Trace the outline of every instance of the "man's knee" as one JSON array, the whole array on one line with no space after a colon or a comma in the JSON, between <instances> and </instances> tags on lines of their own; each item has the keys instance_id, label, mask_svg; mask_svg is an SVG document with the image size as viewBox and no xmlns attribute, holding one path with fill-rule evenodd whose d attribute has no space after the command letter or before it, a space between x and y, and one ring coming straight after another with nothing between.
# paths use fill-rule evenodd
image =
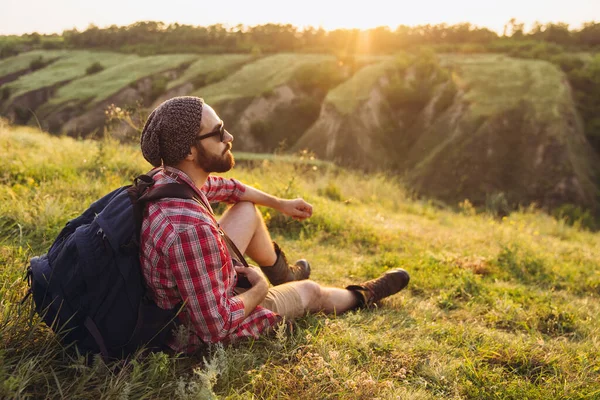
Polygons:
<instances>
[{"instance_id":1,"label":"man's knee","mask_svg":"<svg viewBox=\"0 0 600 400\"><path fill-rule=\"evenodd\" d=\"M249 201L241 201L237 203L236 203L231 207L230 211L241 212L239 213L250 214L255 214L259 211L258 210L254 203L253 203Z\"/></svg>"},{"instance_id":2,"label":"man's knee","mask_svg":"<svg viewBox=\"0 0 600 400\"><path fill-rule=\"evenodd\" d=\"M300 296L304 309L308 311L316 311L321 310L322 306L322 293L321 286L317 283L311 280L303 280L301 281L297 281L293 283Z\"/></svg>"}]
</instances>

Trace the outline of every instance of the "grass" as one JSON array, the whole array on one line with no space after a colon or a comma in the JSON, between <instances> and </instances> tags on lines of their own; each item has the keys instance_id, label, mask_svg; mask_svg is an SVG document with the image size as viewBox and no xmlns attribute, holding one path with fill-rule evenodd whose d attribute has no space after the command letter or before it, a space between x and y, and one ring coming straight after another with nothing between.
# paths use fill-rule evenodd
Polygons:
<instances>
[{"instance_id":1,"label":"grass","mask_svg":"<svg viewBox=\"0 0 600 400\"><path fill-rule=\"evenodd\" d=\"M390 67L390 63L393 63L393 59L386 59L376 63L367 65L355 73L352 77L329 92L324 101L334 105L338 111L344 115L348 115L352 113L363 103L370 98L371 91L376 83L385 73Z\"/></svg>"},{"instance_id":2,"label":"grass","mask_svg":"<svg viewBox=\"0 0 600 400\"><path fill-rule=\"evenodd\" d=\"M60 83L65 83L76 79L85 76L87 67L94 62L99 62L107 68L120 64L130 56L124 54L111 52L81 51L68 51L55 62L43 68L21 77L15 81L7 84L11 91L11 100L30 91L53 86Z\"/></svg>"},{"instance_id":3,"label":"grass","mask_svg":"<svg viewBox=\"0 0 600 400\"><path fill-rule=\"evenodd\" d=\"M521 101L529 102L534 105L536 112L541 119L554 119L560 115L560 107L570 96L568 85L560 84L565 76L556 65L540 60L530 60L516 59L501 55L475 55L469 56L447 55L441 57L441 64L453 68L455 81L460 88L466 92L465 98L472 106L471 111L474 118L494 116L505 110L517 107Z\"/></svg>"},{"instance_id":4,"label":"grass","mask_svg":"<svg viewBox=\"0 0 600 400\"><path fill-rule=\"evenodd\" d=\"M248 61L252 58L252 55L246 54L224 54L220 55L202 55L187 68L181 76L176 79L169 82L166 89L171 89L193 80L200 75L206 75L228 69L242 64Z\"/></svg>"},{"instance_id":5,"label":"grass","mask_svg":"<svg viewBox=\"0 0 600 400\"><path fill-rule=\"evenodd\" d=\"M245 65L239 70L223 80L203 87L193 94L202 97L210 104L216 104L224 101L242 98L250 98L264 94L282 85L289 83L298 67L309 64L315 64L334 59L333 56L321 55L295 54L282 53L263 58Z\"/></svg>"},{"instance_id":6,"label":"grass","mask_svg":"<svg viewBox=\"0 0 600 400\"><path fill-rule=\"evenodd\" d=\"M0 78L9 74L28 69L31 62L40 58L45 62L68 54L67 50L56 50L52 51L48 50L35 50L29 52L21 53L15 56L0 60Z\"/></svg>"},{"instance_id":7,"label":"grass","mask_svg":"<svg viewBox=\"0 0 600 400\"><path fill-rule=\"evenodd\" d=\"M98 73L80 78L58 89L56 93L48 103L49 107L69 103L87 102L92 105L107 98L142 78L176 68L187 62L195 60L198 56L187 54L171 54L142 57L134 55L128 55L117 64L111 65L105 65L104 61L99 60L107 68Z\"/></svg>"},{"instance_id":8,"label":"grass","mask_svg":"<svg viewBox=\"0 0 600 400\"><path fill-rule=\"evenodd\" d=\"M0 398L232 398L365 399L369 398L450 399L583 399L600 397L600 235L571 227L531 207L499 219L465 206L457 212L433 202L412 200L402 185L389 176L358 173L324 164L306 164L265 156L260 163L241 164L228 175L275 195L287 197L301 196L314 205L314 217L302 223L287 219L272 210L262 210L271 231L290 257L310 257L314 279L328 285L342 286L376 276L390 268L403 265L412 275L408 289L384 301L380 309L352 312L339 316L307 316L296 321L292 332L282 328L270 336L225 347L214 346L206 359L157 353L138 357L128 364L104 364L99 358L89 365L59 345L54 335L20 301L27 288L21 277L29 256L45 252L63 225L98 197L148 169L136 146L51 136L26 128L15 128L0 125L0 150L4 156L0 182Z\"/></svg>"}]
</instances>

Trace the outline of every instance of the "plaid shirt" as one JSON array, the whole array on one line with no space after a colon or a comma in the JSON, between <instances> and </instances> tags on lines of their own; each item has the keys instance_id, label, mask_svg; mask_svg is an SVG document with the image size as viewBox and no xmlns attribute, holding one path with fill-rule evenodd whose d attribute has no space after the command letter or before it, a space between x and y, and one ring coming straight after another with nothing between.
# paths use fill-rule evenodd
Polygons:
<instances>
[{"instance_id":1,"label":"plaid shirt","mask_svg":"<svg viewBox=\"0 0 600 400\"><path fill-rule=\"evenodd\" d=\"M176 351L190 352L196 350L201 343L229 342L242 337L257 337L263 331L279 321L278 315L258 305L248 317L244 317L244 304L234 293L237 276L225 242L220 234L217 222L212 214L194 200L169 198L151 203L145 210L140 241L142 270L154 301L162 309L171 309L184 301L185 306L178 318L183 328L167 344ZM210 176L200 191L185 173L174 168L167 167L154 175L155 187L176 181L189 184L205 202L219 202L236 203L246 188L236 180Z\"/></svg>"}]
</instances>

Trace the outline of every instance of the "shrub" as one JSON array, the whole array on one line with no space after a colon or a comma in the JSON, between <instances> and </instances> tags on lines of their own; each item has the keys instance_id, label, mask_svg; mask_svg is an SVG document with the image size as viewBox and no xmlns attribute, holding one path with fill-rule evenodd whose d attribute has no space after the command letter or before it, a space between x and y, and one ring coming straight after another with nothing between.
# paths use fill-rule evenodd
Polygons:
<instances>
[{"instance_id":1,"label":"shrub","mask_svg":"<svg viewBox=\"0 0 600 400\"><path fill-rule=\"evenodd\" d=\"M96 62L93 63L86 68L86 75L91 75L95 74L104 70L105 68L102 64L96 61Z\"/></svg>"},{"instance_id":2,"label":"shrub","mask_svg":"<svg viewBox=\"0 0 600 400\"><path fill-rule=\"evenodd\" d=\"M304 91L309 91L319 90L325 93L342 82L344 79L344 70L338 63L332 62L323 62L325 63L304 65L295 71L294 76L295 83Z\"/></svg>"},{"instance_id":3,"label":"shrub","mask_svg":"<svg viewBox=\"0 0 600 400\"><path fill-rule=\"evenodd\" d=\"M487 212L496 217L501 217L509 215L511 210L508 200L504 192L499 192L495 193L486 195L486 208Z\"/></svg>"},{"instance_id":4,"label":"shrub","mask_svg":"<svg viewBox=\"0 0 600 400\"><path fill-rule=\"evenodd\" d=\"M7 100L10 97L11 91L10 87L6 86L3 86L0 92L0 100L3 101Z\"/></svg>"},{"instance_id":5,"label":"shrub","mask_svg":"<svg viewBox=\"0 0 600 400\"><path fill-rule=\"evenodd\" d=\"M6 44L1 47L0 48L0 59L5 58L19 54L19 50L17 48L14 44Z\"/></svg>"},{"instance_id":6,"label":"shrub","mask_svg":"<svg viewBox=\"0 0 600 400\"><path fill-rule=\"evenodd\" d=\"M322 188L318 189L317 193L322 196L326 197L334 201L342 201L342 196L340 188L334 183L333 182L329 182L325 188Z\"/></svg>"},{"instance_id":7,"label":"shrub","mask_svg":"<svg viewBox=\"0 0 600 400\"><path fill-rule=\"evenodd\" d=\"M426 51L422 51L416 57L409 59L405 56L399 56L395 65L390 78L391 82L385 90L385 95L391 107L396 110L403 109L407 109L413 112L419 111L425 107L430 100L436 88L441 84L449 82L443 90L440 106L438 111L441 111L450 105L456 92L456 87L451 80L450 74L440 66L436 56ZM407 78L407 76L412 75L412 78Z\"/></svg>"},{"instance_id":8,"label":"shrub","mask_svg":"<svg viewBox=\"0 0 600 400\"><path fill-rule=\"evenodd\" d=\"M166 91L168 80L165 76L159 75L161 76L155 77L152 80L150 96L151 100L155 100L157 98Z\"/></svg>"},{"instance_id":9,"label":"shrub","mask_svg":"<svg viewBox=\"0 0 600 400\"><path fill-rule=\"evenodd\" d=\"M190 80L195 89L197 89L222 80L232 73L233 70L229 68L225 68L205 73L199 74Z\"/></svg>"},{"instance_id":10,"label":"shrub","mask_svg":"<svg viewBox=\"0 0 600 400\"><path fill-rule=\"evenodd\" d=\"M563 220L570 225L586 229L593 230L597 228L597 223L594 217L590 211L572 204L563 204L551 212L556 219Z\"/></svg>"},{"instance_id":11,"label":"shrub","mask_svg":"<svg viewBox=\"0 0 600 400\"><path fill-rule=\"evenodd\" d=\"M266 142L269 138L270 133L272 132L272 128L270 124L266 121L261 120L257 120L252 122L250 128L250 132L258 141L262 143Z\"/></svg>"},{"instance_id":12,"label":"shrub","mask_svg":"<svg viewBox=\"0 0 600 400\"><path fill-rule=\"evenodd\" d=\"M513 245L504 247L497 257L496 262L502 272L508 273L507 277L510 279L515 279L523 283L530 284L537 284L542 286L546 286L552 283L553 277L548 271L543 261L532 254L521 250L517 246Z\"/></svg>"},{"instance_id":13,"label":"shrub","mask_svg":"<svg viewBox=\"0 0 600 400\"><path fill-rule=\"evenodd\" d=\"M46 64L41 56L38 57L30 62L29 66L32 71L38 70L44 67Z\"/></svg>"}]
</instances>

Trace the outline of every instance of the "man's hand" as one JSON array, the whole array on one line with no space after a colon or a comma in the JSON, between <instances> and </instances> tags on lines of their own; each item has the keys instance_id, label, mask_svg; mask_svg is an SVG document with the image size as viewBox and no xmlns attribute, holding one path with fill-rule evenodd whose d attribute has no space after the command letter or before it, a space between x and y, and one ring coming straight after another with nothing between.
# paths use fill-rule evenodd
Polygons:
<instances>
[{"instance_id":1,"label":"man's hand","mask_svg":"<svg viewBox=\"0 0 600 400\"><path fill-rule=\"evenodd\" d=\"M301 221L306 219L312 216L312 206L301 198L289 200L282 200L281 205L280 212L297 220Z\"/></svg>"},{"instance_id":2,"label":"man's hand","mask_svg":"<svg viewBox=\"0 0 600 400\"><path fill-rule=\"evenodd\" d=\"M281 212L285 215L300 221L304 220L312 216L313 208L312 206L301 198L291 199L292 200L282 199L268 194L245 184L245 191L240 197L240 201L249 201L255 204L272 208Z\"/></svg>"},{"instance_id":3,"label":"man's hand","mask_svg":"<svg viewBox=\"0 0 600 400\"><path fill-rule=\"evenodd\" d=\"M248 279L252 288L262 292L266 295L269 285L267 280L261 270L257 267L252 266L248 267L242 266L235 266L235 269L238 274L243 275Z\"/></svg>"}]
</instances>

